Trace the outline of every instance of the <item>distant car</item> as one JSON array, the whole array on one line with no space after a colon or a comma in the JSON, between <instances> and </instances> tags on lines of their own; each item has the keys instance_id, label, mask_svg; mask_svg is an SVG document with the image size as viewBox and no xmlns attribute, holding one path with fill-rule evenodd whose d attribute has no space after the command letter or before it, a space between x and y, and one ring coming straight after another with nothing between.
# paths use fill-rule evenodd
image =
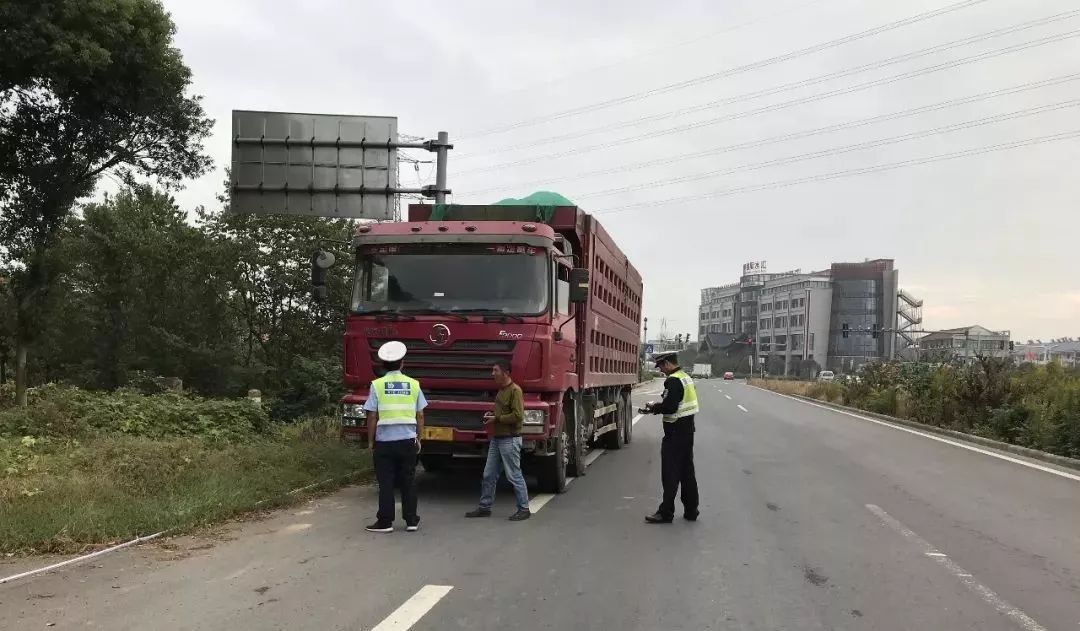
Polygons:
<instances>
[{"instance_id":1,"label":"distant car","mask_svg":"<svg viewBox=\"0 0 1080 631\"><path fill-rule=\"evenodd\" d=\"M826 370L819 373L818 380L821 381L825 381L830 382L835 380L835 375L833 371Z\"/></svg>"},{"instance_id":2,"label":"distant car","mask_svg":"<svg viewBox=\"0 0 1080 631\"><path fill-rule=\"evenodd\" d=\"M723 379L726 380L734 380L734 376L733 372L728 371L723 373Z\"/></svg>"}]
</instances>

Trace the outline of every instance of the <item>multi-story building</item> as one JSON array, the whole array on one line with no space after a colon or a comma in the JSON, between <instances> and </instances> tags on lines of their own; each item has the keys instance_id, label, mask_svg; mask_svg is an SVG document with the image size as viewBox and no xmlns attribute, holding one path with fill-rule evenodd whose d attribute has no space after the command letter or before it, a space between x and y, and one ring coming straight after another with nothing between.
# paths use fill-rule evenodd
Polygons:
<instances>
[{"instance_id":1,"label":"multi-story building","mask_svg":"<svg viewBox=\"0 0 1080 631\"><path fill-rule=\"evenodd\" d=\"M699 314L699 338L710 332L752 336L759 363L772 373L802 374L826 368L839 372L852 372L868 361L894 358L900 350L914 342L909 331L921 322L921 302L898 289L898 273L891 259L880 259L859 263L836 263L826 270L807 272L798 269L779 273L769 273L764 262L746 263L739 282L702 290Z\"/></svg>"}]
</instances>

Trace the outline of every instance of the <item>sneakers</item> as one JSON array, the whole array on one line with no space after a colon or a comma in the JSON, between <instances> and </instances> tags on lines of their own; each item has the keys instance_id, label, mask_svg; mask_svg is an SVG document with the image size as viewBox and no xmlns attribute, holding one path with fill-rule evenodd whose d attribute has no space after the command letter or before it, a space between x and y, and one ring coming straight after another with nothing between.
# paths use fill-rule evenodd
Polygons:
<instances>
[{"instance_id":1,"label":"sneakers","mask_svg":"<svg viewBox=\"0 0 1080 631\"><path fill-rule=\"evenodd\" d=\"M672 523L673 519L671 516L665 516L658 512L654 513L654 514L646 516L645 519L646 522L652 524L668 524Z\"/></svg>"},{"instance_id":2,"label":"sneakers","mask_svg":"<svg viewBox=\"0 0 1080 631\"><path fill-rule=\"evenodd\" d=\"M418 519L417 521L411 523L407 522L406 525L406 532L414 532L418 531L420 523Z\"/></svg>"},{"instance_id":3,"label":"sneakers","mask_svg":"<svg viewBox=\"0 0 1080 631\"><path fill-rule=\"evenodd\" d=\"M366 531L377 533L392 533L394 529L392 522L376 521L376 522L366 527Z\"/></svg>"},{"instance_id":4,"label":"sneakers","mask_svg":"<svg viewBox=\"0 0 1080 631\"><path fill-rule=\"evenodd\" d=\"M531 516L531 512L528 510L521 510L519 509L512 515L507 519L514 522L523 521L529 519Z\"/></svg>"},{"instance_id":5,"label":"sneakers","mask_svg":"<svg viewBox=\"0 0 1080 631\"><path fill-rule=\"evenodd\" d=\"M465 515L466 518L477 518L490 517L492 513L490 509L478 508L474 510L467 512Z\"/></svg>"}]
</instances>

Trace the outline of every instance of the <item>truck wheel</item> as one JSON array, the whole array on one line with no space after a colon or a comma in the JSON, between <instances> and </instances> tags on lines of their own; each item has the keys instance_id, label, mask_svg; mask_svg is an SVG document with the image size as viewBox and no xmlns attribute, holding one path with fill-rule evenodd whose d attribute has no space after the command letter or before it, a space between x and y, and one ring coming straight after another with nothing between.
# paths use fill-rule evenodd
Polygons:
<instances>
[{"instance_id":1,"label":"truck wheel","mask_svg":"<svg viewBox=\"0 0 1080 631\"><path fill-rule=\"evenodd\" d=\"M567 479L568 441L565 427L563 432L557 437L554 448L555 454L544 457L539 460L537 468L538 483L541 491L547 493L561 493L565 492Z\"/></svg>"},{"instance_id":2,"label":"truck wheel","mask_svg":"<svg viewBox=\"0 0 1080 631\"><path fill-rule=\"evenodd\" d=\"M621 397L624 426L624 444L630 444L632 439L633 421L634 412L632 408L631 398L629 393L624 393Z\"/></svg>"},{"instance_id":3,"label":"truck wheel","mask_svg":"<svg viewBox=\"0 0 1080 631\"><path fill-rule=\"evenodd\" d=\"M610 450L618 450L622 448L625 440L625 423L624 402L621 396L617 404L617 408L614 415L617 427L614 431L610 431L603 435L603 448Z\"/></svg>"},{"instance_id":4,"label":"truck wheel","mask_svg":"<svg viewBox=\"0 0 1080 631\"><path fill-rule=\"evenodd\" d=\"M582 404L578 396L573 396L567 400L567 414L564 424L564 432L570 441L566 473L567 477L579 477L584 475L586 466L584 458L588 439L587 426L585 422Z\"/></svg>"}]
</instances>

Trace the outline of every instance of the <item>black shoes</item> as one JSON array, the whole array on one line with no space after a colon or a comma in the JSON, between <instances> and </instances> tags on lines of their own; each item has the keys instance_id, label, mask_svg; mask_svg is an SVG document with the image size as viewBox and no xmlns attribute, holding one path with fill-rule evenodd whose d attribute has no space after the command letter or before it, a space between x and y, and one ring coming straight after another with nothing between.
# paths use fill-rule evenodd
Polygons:
<instances>
[{"instance_id":1,"label":"black shoes","mask_svg":"<svg viewBox=\"0 0 1080 631\"><path fill-rule=\"evenodd\" d=\"M531 512L528 510L518 510L512 515L508 519L515 522L527 520L531 517Z\"/></svg>"},{"instance_id":2,"label":"black shoes","mask_svg":"<svg viewBox=\"0 0 1080 631\"><path fill-rule=\"evenodd\" d=\"M377 533L392 533L394 529L392 522L376 521L376 522L366 527L366 531Z\"/></svg>"},{"instance_id":3,"label":"black shoes","mask_svg":"<svg viewBox=\"0 0 1080 631\"><path fill-rule=\"evenodd\" d=\"M418 518L415 522L406 522L406 532L414 532L418 531L420 522Z\"/></svg>"},{"instance_id":4,"label":"black shoes","mask_svg":"<svg viewBox=\"0 0 1080 631\"><path fill-rule=\"evenodd\" d=\"M491 509L478 508L474 510L467 512L465 515L466 518L476 518L491 517Z\"/></svg>"},{"instance_id":5,"label":"black shoes","mask_svg":"<svg viewBox=\"0 0 1080 631\"><path fill-rule=\"evenodd\" d=\"M688 521L696 521L700 513L696 511L691 513L684 513L683 517Z\"/></svg>"},{"instance_id":6,"label":"black shoes","mask_svg":"<svg viewBox=\"0 0 1080 631\"><path fill-rule=\"evenodd\" d=\"M654 514L646 516L645 519L646 522L652 524L668 524L672 523L673 519L672 517L663 515L658 512L654 513Z\"/></svg>"}]
</instances>

